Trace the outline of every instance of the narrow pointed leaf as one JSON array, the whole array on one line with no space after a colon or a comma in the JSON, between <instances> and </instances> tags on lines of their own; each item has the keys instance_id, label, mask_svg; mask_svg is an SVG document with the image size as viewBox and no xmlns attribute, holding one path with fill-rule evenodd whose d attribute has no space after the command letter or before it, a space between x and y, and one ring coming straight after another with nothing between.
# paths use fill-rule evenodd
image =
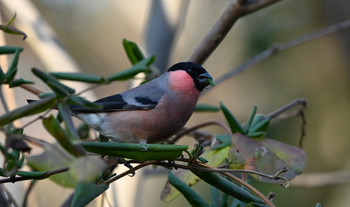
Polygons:
<instances>
[{"instance_id":1,"label":"narrow pointed leaf","mask_svg":"<svg viewBox=\"0 0 350 207\"><path fill-rule=\"evenodd\" d=\"M268 129L271 119L270 117L266 117L262 118L258 121L253 121L253 123L249 129L248 133L267 132L265 131Z\"/></svg>"},{"instance_id":2,"label":"narrow pointed leaf","mask_svg":"<svg viewBox=\"0 0 350 207\"><path fill-rule=\"evenodd\" d=\"M109 185L103 184L96 184L92 182L79 182L75 190L72 202L71 207L83 207L93 200L98 196L103 193L108 189Z\"/></svg>"},{"instance_id":3,"label":"narrow pointed leaf","mask_svg":"<svg viewBox=\"0 0 350 207\"><path fill-rule=\"evenodd\" d=\"M125 39L123 39L123 43L124 49L127 55L127 56L132 64L133 65L134 65L144 59L146 59L145 58L141 51L137 45L136 43L129 41Z\"/></svg>"},{"instance_id":4,"label":"narrow pointed leaf","mask_svg":"<svg viewBox=\"0 0 350 207\"><path fill-rule=\"evenodd\" d=\"M79 142L79 137L77 132L74 126L70 112L69 108L66 104L58 103L58 109L62 118L71 143L74 144L80 143Z\"/></svg>"},{"instance_id":5,"label":"narrow pointed leaf","mask_svg":"<svg viewBox=\"0 0 350 207\"><path fill-rule=\"evenodd\" d=\"M33 81L29 81L25 80L22 78L18 79L17 79L13 81L9 84L10 88L16 87L21 85L24 84L34 84L34 83Z\"/></svg>"},{"instance_id":6,"label":"narrow pointed leaf","mask_svg":"<svg viewBox=\"0 0 350 207\"><path fill-rule=\"evenodd\" d=\"M5 80L4 82L8 84L9 83L14 79L16 74L17 74L18 69L16 68L11 69L13 70L8 70L5 74Z\"/></svg>"},{"instance_id":7,"label":"narrow pointed leaf","mask_svg":"<svg viewBox=\"0 0 350 207\"><path fill-rule=\"evenodd\" d=\"M28 116L39 113L51 108L55 105L56 101L56 97L54 96L51 96L47 97L29 104L22 107L20 107L14 110L0 116L0 127L10 122L20 118L23 117Z\"/></svg>"},{"instance_id":8,"label":"narrow pointed leaf","mask_svg":"<svg viewBox=\"0 0 350 207\"><path fill-rule=\"evenodd\" d=\"M70 104L83 106L93 109L100 109L103 107L99 104L97 104L87 100L86 99L79 96L71 95L69 97L68 95L69 103Z\"/></svg>"},{"instance_id":9,"label":"narrow pointed leaf","mask_svg":"<svg viewBox=\"0 0 350 207\"><path fill-rule=\"evenodd\" d=\"M0 84L4 83L5 79L5 74L3 70L2 69L1 64L0 66Z\"/></svg>"},{"instance_id":10,"label":"narrow pointed leaf","mask_svg":"<svg viewBox=\"0 0 350 207\"><path fill-rule=\"evenodd\" d=\"M247 124L245 128L246 131L249 131L250 128L254 119L255 115L256 115L257 107L255 104L253 107L253 109L249 117Z\"/></svg>"},{"instance_id":11,"label":"narrow pointed leaf","mask_svg":"<svg viewBox=\"0 0 350 207\"><path fill-rule=\"evenodd\" d=\"M1 47L0 48L0 55L3 54L11 54L15 53L18 49L21 51L24 49L20 47L10 46L3 46Z\"/></svg>"},{"instance_id":12,"label":"narrow pointed leaf","mask_svg":"<svg viewBox=\"0 0 350 207\"><path fill-rule=\"evenodd\" d=\"M85 151L78 144L76 145L71 142L71 138L70 138L57 120L52 114L51 116L42 120L43 124L45 128L59 143L62 147L70 153L75 156L81 156L85 154Z\"/></svg>"},{"instance_id":13,"label":"narrow pointed leaf","mask_svg":"<svg viewBox=\"0 0 350 207\"><path fill-rule=\"evenodd\" d=\"M140 161L153 160L164 160L173 159L181 156L182 152L188 149L188 145L173 145L151 144L145 144L123 143L100 142L96 143L83 143L79 144L87 151L103 155L107 155L123 157L133 159Z\"/></svg>"},{"instance_id":14,"label":"narrow pointed leaf","mask_svg":"<svg viewBox=\"0 0 350 207\"><path fill-rule=\"evenodd\" d=\"M240 124L229 110L221 101L220 103L220 107L225 116L226 119L230 126L232 133L240 132L238 133L244 133L244 129L242 128Z\"/></svg>"},{"instance_id":15,"label":"narrow pointed leaf","mask_svg":"<svg viewBox=\"0 0 350 207\"><path fill-rule=\"evenodd\" d=\"M75 93L75 90L61 83L54 77L38 69L34 68L32 68L32 72L50 87L51 89L60 94L66 95Z\"/></svg>"},{"instance_id":16,"label":"narrow pointed leaf","mask_svg":"<svg viewBox=\"0 0 350 207\"><path fill-rule=\"evenodd\" d=\"M168 175L168 179L169 183L177 189L186 199L192 206L205 207L209 207L209 206L195 191L179 179L172 173L169 170Z\"/></svg>"},{"instance_id":17,"label":"narrow pointed leaf","mask_svg":"<svg viewBox=\"0 0 350 207\"><path fill-rule=\"evenodd\" d=\"M240 200L246 203L254 202L255 203L264 203L261 199L251 194L250 192L246 191L232 182L231 182L224 178L215 174L216 173L210 172L206 172L192 171L192 172L204 181L220 190L225 193L234 197L235 198Z\"/></svg>"},{"instance_id":18,"label":"narrow pointed leaf","mask_svg":"<svg viewBox=\"0 0 350 207\"><path fill-rule=\"evenodd\" d=\"M22 41L23 40L27 38L27 34L20 30L15 27L8 25L2 25L4 24L0 25L0 30L4 31L5 33L17 35L22 35L23 37Z\"/></svg>"},{"instance_id":19,"label":"narrow pointed leaf","mask_svg":"<svg viewBox=\"0 0 350 207\"><path fill-rule=\"evenodd\" d=\"M52 73L48 73L58 79L69 80L73 81L77 81L91 83L102 83L105 81L103 77L100 76L90 75L82 73L75 73L57 72L50 72Z\"/></svg>"},{"instance_id":20,"label":"narrow pointed leaf","mask_svg":"<svg viewBox=\"0 0 350 207\"><path fill-rule=\"evenodd\" d=\"M206 104L202 104L198 103L195 108L195 112L215 112L220 111L220 108L214 105Z\"/></svg>"},{"instance_id":21,"label":"narrow pointed leaf","mask_svg":"<svg viewBox=\"0 0 350 207\"><path fill-rule=\"evenodd\" d=\"M107 81L116 81L127 80L132 78L139 73L144 72L146 72L148 68L155 60L155 56L151 56L153 57L146 58L132 66L132 67L128 69L123 71L107 77Z\"/></svg>"},{"instance_id":22,"label":"narrow pointed leaf","mask_svg":"<svg viewBox=\"0 0 350 207\"><path fill-rule=\"evenodd\" d=\"M12 69L17 68L19 60L19 56L20 54L23 50L21 48L17 48L15 52L14 57L12 61L10 67L9 65L9 70L14 70Z\"/></svg>"}]
</instances>

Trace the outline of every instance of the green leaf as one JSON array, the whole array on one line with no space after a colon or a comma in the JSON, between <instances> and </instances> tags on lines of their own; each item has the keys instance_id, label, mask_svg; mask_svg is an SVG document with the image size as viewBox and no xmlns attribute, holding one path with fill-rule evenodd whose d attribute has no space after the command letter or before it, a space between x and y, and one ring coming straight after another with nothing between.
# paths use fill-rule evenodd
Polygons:
<instances>
[{"instance_id":1,"label":"green leaf","mask_svg":"<svg viewBox=\"0 0 350 207\"><path fill-rule=\"evenodd\" d=\"M31 84L35 83L33 81L29 81L25 80L22 78L18 79L17 79L13 81L9 84L10 88L16 87L21 85L24 84Z\"/></svg>"},{"instance_id":2,"label":"green leaf","mask_svg":"<svg viewBox=\"0 0 350 207\"><path fill-rule=\"evenodd\" d=\"M96 184L92 182L79 182L75 190L72 202L71 207L83 207L86 205L98 196L106 191L109 187L109 185L103 184Z\"/></svg>"},{"instance_id":3,"label":"green leaf","mask_svg":"<svg viewBox=\"0 0 350 207\"><path fill-rule=\"evenodd\" d=\"M50 117L42 119L43 125L48 132L57 140L62 147L70 153L75 156L81 156L85 154L85 151L81 148L79 144L73 144L71 140L72 138L68 136L68 135L64 129L62 128L60 124L57 120L52 114Z\"/></svg>"},{"instance_id":4,"label":"green leaf","mask_svg":"<svg viewBox=\"0 0 350 207\"><path fill-rule=\"evenodd\" d=\"M0 84L4 83L5 79L5 74L3 70L2 69L1 64L0 66Z\"/></svg>"},{"instance_id":5,"label":"green leaf","mask_svg":"<svg viewBox=\"0 0 350 207\"><path fill-rule=\"evenodd\" d=\"M245 134L244 133L244 131L241 125L240 124L229 110L221 101L220 103L220 107L227 121L228 122L231 129L232 133L236 133L237 132Z\"/></svg>"},{"instance_id":6,"label":"green leaf","mask_svg":"<svg viewBox=\"0 0 350 207\"><path fill-rule=\"evenodd\" d=\"M13 80L18 70L17 68L13 68L12 70L8 70L5 74L5 78L4 82L8 84L9 83Z\"/></svg>"},{"instance_id":7,"label":"green leaf","mask_svg":"<svg viewBox=\"0 0 350 207\"><path fill-rule=\"evenodd\" d=\"M253 109L250 115L247 123L245 129L245 131L249 131L249 130L251 126L257 111L257 106L255 105L254 104Z\"/></svg>"},{"instance_id":8,"label":"green leaf","mask_svg":"<svg viewBox=\"0 0 350 207\"><path fill-rule=\"evenodd\" d=\"M50 72L49 74L53 76L58 79L69 80L73 81L77 81L91 83L102 83L106 80L104 78L100 76L90 75L82 73L76 73L58 72Z\"/></svg>"},{"instance_id":9,"label":"green leaf","mask_svg":"<svg viewBox=\"0 0 350 207\"><path fill-rule=\"evenodd\" d=\"M220 144L213 147L212 146L212 150L220 149L228 146L231 146L231 136L227 134L223 134L225 135L216 135L216 138L221 142Z\"/></svg>"},{"instance_id":10,"label":"green leaf","mask_svg":"<svg viewBox=\"0 0 350 207\"><path fill-rule=\"evenodd\" d=\"M11 54L15 53L17 50L23 51L23 48L19 47L11 46L4 46L0 47L0 54Z\"/></svg>"},{"instance_id":11,"label":"green leaf","mask_svg":"<svg viewBox=\"0 0 350 207\"><path fill-rule=\"evenodd\" d=\"M192 172L204 181L220 190L225 193L232 196L237 199L242 201L246 203L254 202L255 203L264 203L262 200L255 196L250 193L250 192L246 191L232 182L231 182L224 178L219 176L212 172L201 172L192 170Z\"/></svg>"},{"instance_id":12,"label":"green leaf","mask_svg":"<svg viewBox=\"0 0 350 207\"><path fill-rule=\"evenodd\" d=\"M0 30L2 30L6 33L18 35L23 35L23 40L27 38L27 35L22 31L12 26L10 26L13 21L14 21L16 17L16 12L13 17L5 24L0 24Z\"/></svg>"},{"instance_id":13,"label":"green leaf","mask_svg":"<svg viewBox=\"0 0 350 207\"><path fill-rule=\"evenodd\" d=\"M75 93L74 88L73 91L67 90L68 89L67 86L64 85L58 82L50 80L48 80L47 82L46 80L46 84L55 92L59 95L67 96L71 94Z\"/></svg>"},{"instance_id":14,"label":"green leaf","mask_svg":"<svg viewBox=\"0 0 350 207\"><path fill-rule=\"evenodd\" d=\"M235 147L231 147L228 153L226 164L227 165L228 165L230 169L244 169L246 162L244 158Z\"/></svg>"},{"instance_id":15,"label":"green leaf","mask_svg":"<svg viewBox=\"0 0 350 207\"><path fill-rule=\"evenodd\" d=\"M218 189L212 186L210 186L211 196L211 207L220 207L219 204L221 203L220 200L220 193Z\"/></svg>"},{"instance_id":16,"label":"green leaf","mask_svg":"<svg viewBox=\"0 0 350 207\"><path fill-rule=\"evenodd\" d=\"M65 126L66 127L66 131L68 134L68 138L69 138L71 143L74 144L80 143L79 142L79 137L76 129L74 126L71 115L69 107L65 104L61 103L58 103L57 107L62 118Z\"/></svg>"},{"instance_id":17,"label":"green leaf","mask_svg":"<svg viewBox=\"0 0 350 207\"><path fill-rule=\"evenodd\" d=\"M208 160L207 166L208 165L216 167L223 163L225 160L227 156L230 146L228 146L223 148L215 150L209 150L204 152L201 156L207 160ZM185 183L190 186L192 186L196 184L200 181L197 176L194 175L194 174L187 170L182 169L173 170L173 171L176 177L180 179ZM178 196L181 195L179 194L181 193L168 183L166 183L166 184L162 191L161 196L161 200L165 202L169 202L173 200Z\"/></svg>"},{"instance_id":18,"label":"green leaf","mask_svg":"<svg viewBox=\"0 0 350 207\"><path fill-rule=\"evenodd\" d=\"M22 49L21 48L17 48L15 52L14 57L9 68L5 74L5 78L4 82L6 83L10 83L14 78L16 74L18 69L17 69L19 58L19 56L22 51Z\"/></svg>"},{"instance_id":19,"label":"green leaf","mask_svg":"<svg viewBox=\"0 0 350 207\"><path fill-rule=\"evenodd\" d=\"M136 161L157 160L164 160L173 159L181 156L182 152L188 149L188 145L173 145L151 144L145 144L123 143L100 142L96 143L83 143L79 144L87 151L103 155L107 155L123 157L138 160Z\"/></svg>"},{"instance_id":20,"label":"green leaf","mask_svg":"<svg viewBox=\"0 0 350 207\"><path fill-rule=\"evenodd\" d=\"M252 137L256 137L252 134L257 133L261 133L261 132L265 133L269 126L271 119L270 117L264 117L261 115L262 116L257 116L256 121L254 120L248 132L248 136Z\"/></svg>"},{"instance_id":21,"label":"green leaf","mask_svg":"<svg viewBox=\"0 0 350 207\"><path fill-rule=\"evenodd\" d=\"M127 55L127 56L132 64L133 65L141 61L145 58L141 51L137 45L136 43L129 41L125 39L123 39L123 43L124 49Z\"/></svg>"},{"instance_id":22,"label":"green leaf","mask_svg":"<svg viewBox=\"0 0 350 207\"><path fill-rule=\"evenodd\" d=\"M287 167L288 171L282 175L289 180L302 173L306 166L307 160L307 156L305 152L301 149L294 146L288 145L278 141L270 139L255 139L236 133L232 138L232 143L237 149L240 155L246 160L245 169L254 170L267 174L274 174L283 169ZM280 182L280 180L273 180L263 177L252 176L257 179L266 182L273 183Z\"/></svg>"},{"instance_id":23,"label":"green leaf","mask_svg":"<svg viewBox=\"0 0 350 207\"><path fill-rule=\"evenodd\" d=\"M214 105L207 104L203 104L197 103L197 104L194 111L197 112L215 112L220 111L220 108Z\"/></svg>"},{"instance_id":24,"label":"green leaf","mask_svg":"<svg viewBox=\"0 0 350 207\"><path fill-rule=\"evenodd\" d=\"M169 170L168 175L168 179L169 183L177 189L186 199L192 206L205 207L209 207L209 205L191 188L179 179L172 173Z\"/></svg>"},{"instance_id":25,"label":"green leaf","mask_svg":"<svg viewBox=\"0 0 350 207\"><path fill-rule=\"evenodd\" d=\"M104 160L99 158L100 157L85 155L87 156L81 156L73 159L69 166L70 171L69 171L71 175L72 175L80 182L91 182L95 180L102 173L106 167L106 165L104 162Z\"/></svg>"},{"instance_id":26,"label":"green leaf","mask_svg":"<svg viewBox=\"0 0 350 207\"><path fill-rule=\"evenodd\" d=\"M19 176L28 178L33 179L44 179L50 176L46 176L46 175L48 171L18 171L17 174Z\"/></svg>"},{"instance_id":27,"label":"green leaf","mask_svg":"<svg viewBox=\"0 0 350 207\"><path fill-rule=\"evenodd\" d=\"M72 94L75 93L75 90L61 83L54 77L38 69L34 68L32 68L32 70L33 74L40 78L43 82L44 82L53 90L59 94L64 95Z\"/></svg>"},{"instance_id":28,"label":"green leaf","mask_svg":"<svg viewBox=\"0 0 350 207\"><path fill-rule=\"evenodd\" d=\"M68 95L69 103L70 105L71 103L77 105L83 106L93 109L101 109L102 107L102 105L91 102L82 97L74 95L70 95L69 97Z\"/></svg>"},{"instance_id":29,"label":"green leaf","mask_svg":"<svg viewBox=\"0 0 350 207\"><path fill-rule=\"evenodd\" d=\"M37 171L45 171L59 169L67 167L73 162L74 158L72 155L65 150L57 143L52 144L44 142L41 144L44 150L41 154L27 156L27 164L33 169ZM64 187L74 188L78 184L78 180L76 176L67 171L68 172L64 172L50 176L49 179L60 185Z\"/></svg>"},{"instance_id":30,"label":"green leaf","mask_svg":"<svg viewBox=\"0 0 350 207\"><path fill-rule=\"evenodd\" d=\"M144 72L146 72L148 68L155 60L155 56L151 56L153 57L146 58L132 66L132 67L128 69L123 71L107 77L107 81L111 82L112 81L116 81L127 80L132 78L139 73Z\"/></svg>"},{"instance_id":31,"label":"green leaf","mask_svg":"<svg viewBox=\"0 0 350 207\"><path fill-rule=\"evenodd\" d=\"M17 48L15 52L14 57L11 63L11 66L10 64L8 71L9 69L9 71L14 69L17 68L19 60L19 57L20 53L24 50L20 48Z\"/></svg>"},{"instance_id":32,"label":"green leaf","mask_svg":"<svg viewBox=\"0 0 350 207\"><path fill-rule=\"evenodd\" d=\"M46 110L51 108L55 105L56 101L56 96L50 96L45 98L31 103L22 107L20 107L8 113L3 114L0 118L0 127L5 125L8 123L20 118L40 113Z\"/></svg>"}]
</instances>

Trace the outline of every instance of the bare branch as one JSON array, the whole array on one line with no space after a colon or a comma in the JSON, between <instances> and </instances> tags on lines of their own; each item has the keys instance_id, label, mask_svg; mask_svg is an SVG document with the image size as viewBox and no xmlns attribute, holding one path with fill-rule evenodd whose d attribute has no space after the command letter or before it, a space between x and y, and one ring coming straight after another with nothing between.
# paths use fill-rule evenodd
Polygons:
<instances>
[{"instance_id":1,"label":"bare branch","mask_svg":"<svg viewBox=\"0 0 350 207\"><path fill-rule=\"evenodd\" d=\"M238 74L244 71L250 67L268 58L277 53L297 46L302 44L327 35L347 29L350 27L350 19L344 21L330 26L313 32L282 43L274 45L267 49L261 53L250 59L241 65L216 79L215 85L217 85L228 79L233 77ZM212 88L208 88L207 92Z\"/></svg>"},{"instance_id":2,"label":"bare branch","mask_svg":"<svg viewBox=\"0 0 350 207\"><path fill-rule=\"evenodd\" d=\"M159 161L147 161L143 162L135 167L132 168L112 178L106 181L104 184L109 184L123 177L135 172L137 170L149 165L155 164Z\"/></svg>"},{"instance_id":3,"label":"bare branch","mask_svg":"<svg viewBox=\"0 0 350 207\"><path fill-rule=\"evenodd\" d=\"M198 64L203 64L205 61L222 41L237 20L241 17L263 8L280 0L263 0L255 2L256 3L247 4L245 0L240 0L238 1L231 1L226 7L218 19L214 24L210 30L202 40L196 48L188 60L189 61L194 62Z\"/></svg>"},{"instance_id":4,"label":"bare branch","mask_svg":"<svg viewBox=\"0 0 350 207\"><path fill-rule=\"evenodd\" d=\"M172 144L174 143L183 136L190 133L191 132L195 131L201 128L212 125L217 125L221 127L225 130L228 135L232 135L231 131L227 125L219 121L206 121L208 122L201 123L194 126L190 128L185 128L187 129L182 130L178 133L177 133L175 138L170 140L169 143Z\"/></svg>"},{"instance_id":5,"label":"bare branch","mask_svg":"<svg viewBox=\"0 0 350 207\"><path fill-rule=\"evenodd\" d=\"M348 171L335 171L333 172L313 173L308 173L298 176L291 182L291 186L297 187L310 188L316 188L333 185L340 184L349 184L350 182L350 172Z\"/></svg>"},{"instance_id":6,"label":"bare branch","mask_svg":"<svg viewBox=\"0 0 350 207\"><path fill-rule=\"evenodd\" d=\"M44 179L53 175L65 172L69 170L69 168L67 167L59 169L56 170L48 171L44 174L35 178L31 177L22 177L20 176L11 178L2 179L0 180L0 184L5 183L11 182L14 183L19 181L30 180L40 179Z\"/></svg>"}]
</instances>

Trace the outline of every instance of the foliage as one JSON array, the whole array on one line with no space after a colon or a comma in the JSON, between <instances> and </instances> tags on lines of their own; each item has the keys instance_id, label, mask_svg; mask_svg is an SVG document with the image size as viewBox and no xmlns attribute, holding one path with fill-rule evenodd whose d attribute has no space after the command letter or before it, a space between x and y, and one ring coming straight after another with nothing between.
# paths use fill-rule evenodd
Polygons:
<instances>
[{"instance_id":1,"label":"foliage","mask_svg":"<svg viewBox=\"0 0 350 207\"><path fill-rule=\"evenodd\" d=\"M271 121L272 117L256 114L258 107L254 107L246 124L239 123L231 111L221 102L219 106L211 105L199 105L196 110L200 111L213 112L222 111L230 128L226 135L214 135L219 143L211 147L200 141L190 153L187 145L145 144L115 143L109 142L101 137L99 142L89 142L95 137L81 139L79 127L74 126L69 110L68 104L74 104L97 109L99 106L81 97L76 90L64 84L59 80L66 80L84 82L100 85L133 78L140 73L144 73L148 78L151 73L157 73L151 65L156 57L145 57L136 44L124 39L123 44L132 66L124 71L104 77L73 73L47 73L34 67L31 72L53 91L43 94L37 94L39 99L0 116L0 129L6 137L5 143L0 143L0 149L4 159L0 174L3 178L0 183L13 182L24 180L38 180L48 178L63 186L75 189L71 206L83 206L91 201L108 189L109 184L147 165L158 165L173 169L169 174L169 183L165 186L161 200L170 201L182 193L192 206L210 206L190 187L202 180L210 185L213 197L211 203L219 203L223 206L240 206L244 205L255 206L272 206L272 202L247 182L251 179L256 179L264 182L285 184L290 180L301 173L306 165L307 158L305 153L302 149L273 140L264 137ZM0 46L0 55L7 54L13 54L12 62L5 73L0 67L0 81L1 87L7 85L13 88L21 87L25 84L31 84L35 82L16 77L20 53L24 50L19 47ZM16 127L13 121L36 114L34 121L41 121L43 127L56 139L57 143L51 144L25 134L25 127ZM118 163L130 167L128 171L120 175L113 174L113 169L118 165L110 161L118 157ZM18 34L25 34L10 26L12 19L8 24L1 25L1 29L6 32ZM44 151L39 155L30 155L30 144L40 145ZM227 173L250 174L247 181ZM25 159L33 171L22 171ZM1 93L0 98L5 109L7 108L5 99ZM59 113L56 117L49 113L53 109L57 109ZM141 163L135 167L130 164ZM91 156L92 153L100 156Z\"/></svg>"}]
</instances>

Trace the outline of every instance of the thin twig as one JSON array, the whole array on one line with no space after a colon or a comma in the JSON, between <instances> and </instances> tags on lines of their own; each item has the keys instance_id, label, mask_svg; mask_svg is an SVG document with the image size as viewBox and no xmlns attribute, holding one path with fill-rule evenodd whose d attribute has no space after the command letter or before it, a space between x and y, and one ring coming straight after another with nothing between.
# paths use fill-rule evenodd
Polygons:
<instances>
[{"instance_id":1,"label":"thin twig","mask_svg":"<svg viewBox=\"0 0 350 207\"><path fill-rule=\"evenodd\" d=\"M159 161L152 160L154 161L147 161L143 162L140 164L120 174L104 182L104 184L109 184L123 177L135 172L137 170L149 165L155 164Z\"/></svg>"},{"instance_id":2,"label":"thin twig","mask_svg":"<svg viewBox=\"0 0 350 207\"><path fill-rule=\"evenodd\" d=\"M304 98L300 99L297 99L286 105L265 116L266 117L268 117L272 119L277 117L284 113L290 109L296 107L294 106L301 105L304 109L307 105L307 103L306 99L302 99Z\"/></svg>"},{"instance_id":3,"label":"thin twig","mask_svg":"<svg viewBox=\"0 0 350 207\"><path fill-rule=\"evenodd\" d=\"M307 173L300 175L293 179L292 183L291 181L291 186L295 187L312 188L317 188L334 185L343 184L347 184L347 186L350 182L350 172L348 171L333 171L329 172L311 173Z\"/></svg>"},{"instance_id":4,"label":"thin twig","mask_svg":"<svg viewBox=\"0 0 350 207\"><path fill-rule=\"evenodd\" d=\"M0 84L0 99L1 103L3 106L5 113L8 113L9 112L9 108L5 99L2 88L2 84Z\"/></svg>"},{"instance_id":5,"label":"thin twig","mask_svg":"<svg viewBox=\"0 0 350 207\"><path fill-rule=\"evenodd\" d=\"M350 28L350 19L341 22L321 29L307 34L285 42L278 44L272 46L261 53L250 59L241 65L217 78L214 85L218 85L228 79L233 77L246 70L250 67L268 58L277 53L297 46L324 36ZM207 92L212 88L208 88Z\"/></svg>"},{"instance_id":6,"label":"thin twig","mask_svg":"<svg viewBox=\"0 0 350 207\"><path fill-rule=\"evenodd\" d=\"M224 173L220 173L226 176L239 183L250 190L251 191L253 192L259 197L268 205L271 207L275 207L275 205L264 195L258 190L248 183L241 179L228 173L222 172Z\"/></svg>"},{"instance_id":7,"label":"thin twig","mask_svg":"<svg viewBox=\"0 0 350 207\"><path fill-rule=\"evenodd\" d=\"M202 167L191 166L185 165L180 165L173 163L172 163L159 162L155 164L158 165L169 167L186 169L191 170L196 170L204 172L218 172L226 176L231 178L233 180L244 186L253 192L264 201L268 205L273 207L274 205L268 198L261 193L255 188L243 180L237 177L230 174L228 173L232 173L234 170L221 171L221 169L214 168L208 165L202 165ZM283 171L280 171L274 175L273 176L279 177L280 174L285 172L285 170L281 170ZM245 170L238 170L241 172L245 172Z\"/></svg>"},{"instance_id":8,"label":"thin twig","mask_svg":"<svg viewBox=\"0 0 350 207\"><path fill-rule=\"evenodd\" d=\"M10 182L14 183L20 181L28 180L39 179L44 179L53 175L65 172L69 170L69 168L68 167L64 167L56 170L48 171L44 174L35 178L31 177L20 177L22 176L17 177L2 179L0 180L0 184Z\"/></svg>"},{"instance_id":9,"label":"thin twig","mask_svg":"<svg viewBox=\"0 0 350 207\"><path fill-rule=\"evenodd\" d=\"M20 87L28 91L29 92L33 93L33 94L38 96L39 94L43 93L42 91L30 85L26 84L22 84L21 86L20 84Z\"/></svg>"},{"instance_id":10,"label":"thin twig","mask_svg":"<svg viewBox=\"0 0 350 207\"><path fill-rule=\"evenodd\" d=\"M225 130L227 134L232 135L232 133L228 126L223 123L219 121L211 120L213 121L209 121L202 123L198 124L190 128L186 128L185 130L181 131L179 131L181 132L175 135L177 136L168 143L174 143L183 136L190 133L191 132L198 130L200 128L201 128L212 125L217 125L221 127Z\"/></svg>"}]
</instances>

